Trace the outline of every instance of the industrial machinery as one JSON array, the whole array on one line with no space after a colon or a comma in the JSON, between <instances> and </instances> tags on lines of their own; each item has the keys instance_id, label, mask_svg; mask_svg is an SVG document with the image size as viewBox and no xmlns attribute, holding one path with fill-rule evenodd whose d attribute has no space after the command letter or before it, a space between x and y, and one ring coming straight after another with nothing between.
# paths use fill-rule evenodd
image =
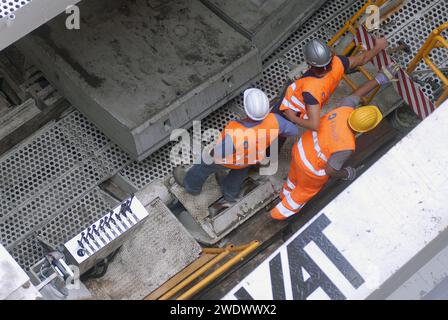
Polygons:
<instances>
[{"instance_id":1,"label":"industrial machinery","mask_svg":"<svg viewBox=\"0 0 448 320\"><path fill-rule=\"evenodd\" d=\"M120 247L123 242L135 232L149 214L137 198L131 197L109 212L103 217L94 223L67 242L64 246L68 254L68 262L72 263L78 267L81 274L87 271L93 267L99 262L111 254Z\"/></svg>"}]
</instances>

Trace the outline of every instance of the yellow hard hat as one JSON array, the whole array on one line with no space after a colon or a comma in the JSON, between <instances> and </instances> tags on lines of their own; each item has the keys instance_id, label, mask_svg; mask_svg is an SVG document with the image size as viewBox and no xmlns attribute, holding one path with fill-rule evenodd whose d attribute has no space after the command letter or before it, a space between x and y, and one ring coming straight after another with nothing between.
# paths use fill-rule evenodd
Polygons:
<instances>
[{"instance_id":1,"label":"yellow hard hat","mask_svg":"<svg viewBox=\"0 0 448 320\"><path fill-rule=\"evenodd\" d=\"M374 129L381 121L383 117L381 112L377 106L369 105L371 106L367 106L361 107L357 109L352 112L349 118L349 125L354 131L362 133L370 131Z\"/></svg>"}]
</instances>

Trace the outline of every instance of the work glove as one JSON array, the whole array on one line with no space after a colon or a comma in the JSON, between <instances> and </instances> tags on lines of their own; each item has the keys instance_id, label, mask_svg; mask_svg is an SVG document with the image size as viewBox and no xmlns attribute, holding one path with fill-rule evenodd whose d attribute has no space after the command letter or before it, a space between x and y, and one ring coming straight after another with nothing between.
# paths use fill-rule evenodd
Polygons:
<instances>
[{"instance_id":1,"label":"work glove","mask_svg":"<svg viewBox=\"0 0 448 320\"><path fill-rule=\"evenodd\" d=\"M348 181L352 181L356 179L357 173L355 168L349 166L342 169L347 173L347 177L342 179L343 180Z\"/></svg>"},{"instance_id":2,"label":"work glove","mask_svg":"<svg viewBox=\"0 0 448 320\"><path fill-rule=\"evenodd\" d=\"M396 77L399 71L399 67L396 63L392 63L387 66L383 67L381 72L380 72L376 75L375 80L381 85L383 85L393 81L397 81Z\"/></svg>"}]
</instances>

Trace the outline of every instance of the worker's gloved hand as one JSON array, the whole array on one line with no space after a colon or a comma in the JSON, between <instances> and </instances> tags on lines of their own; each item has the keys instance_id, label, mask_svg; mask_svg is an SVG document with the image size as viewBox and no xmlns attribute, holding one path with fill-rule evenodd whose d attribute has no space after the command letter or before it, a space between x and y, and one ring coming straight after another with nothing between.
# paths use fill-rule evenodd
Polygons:
<instances>
[{"instance_id":1,"label":"worker's gloved hand","mask_svg":"<svg viewBox=\"0 0 448 320\"><path fill-rule=\"evenodd\" d=\"M352 181L356 179L357 173L355 168L349 166L342 169L347 173L347 177L342 179L343 180L348 181Z\"/></svg>"},{"instance_id":2,"label":"worker's gloved hand","mask_svg":"<svg viewBox=\"0 0 448 320\"><path fill-rule=\"evenodd\" d=\"M397 75L399 71L399 67L396 63L392 63L387 66L382 68L382 71L377 74L375 78L376 81L381 85L383 85L395 80Z\"/></svg>"}]
</instances>

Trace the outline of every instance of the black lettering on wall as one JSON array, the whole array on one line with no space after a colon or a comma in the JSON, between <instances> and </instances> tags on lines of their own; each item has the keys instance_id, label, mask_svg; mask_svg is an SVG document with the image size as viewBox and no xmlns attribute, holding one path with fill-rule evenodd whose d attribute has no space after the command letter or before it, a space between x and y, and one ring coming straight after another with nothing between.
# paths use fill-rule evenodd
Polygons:
<instances>
[{"instance_id":1,"label":"black lettering on wall","mask_svg":"<svg viewBox=\"0 0 448 320\"><path fill-rule=\"evenodd\" d=\"M247 291L244 287L242 287L237 291L234 293L235 297L239 300L253 300L253 298Z\"/></svg>"},{"instance_id":2,"label":"black lettering on wall","mask_svg":"<svg viewBox=\"0 0 448 320\"><path fill-rule=\"evenodd\" d=\"M270 267L271 285L272 286L273 300L286 300L284 281L282 266L281 257L279 252L269 263Z\"/></svg>"},{"instance_id":3,"label":"black lettering on wall","mask_svg":"<svg viewBox=\"0 0 448 320\"><path fill-rule=\"evenodd\" d=\"M293 297L293 299L302 300L307 299L319 286L331 299L340 300L346 298L336 286L321 269L311 258L304 249L310 242L314 242L338 269L351 284L357 290L365 281L362 277L353 267L350 263L323 233L323 230L332 223L325 214L321 214L318 218L294 239L287 247ZM274 300L286 299L281 257L278 253L269 263L270 269L272 291ZM235 298L243 300L253 300L252 296L242 287L235 294ZM310 276L305 282L302 270L307 271Z\"/></svg>"}]
</instances>

